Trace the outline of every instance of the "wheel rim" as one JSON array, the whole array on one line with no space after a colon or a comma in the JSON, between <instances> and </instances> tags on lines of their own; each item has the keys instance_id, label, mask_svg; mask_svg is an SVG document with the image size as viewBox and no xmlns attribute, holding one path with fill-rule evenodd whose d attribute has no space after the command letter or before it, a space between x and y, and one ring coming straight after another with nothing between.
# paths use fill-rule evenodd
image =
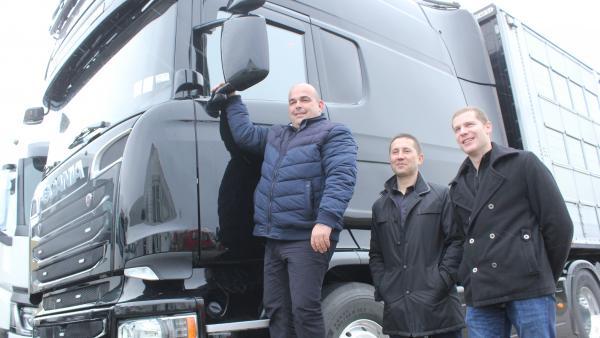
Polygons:
<instances>
[{"instance_id":1,"label":"wheel rim","mask_svg":"<svg viewBox=\"0 0 600 338\"><path fill-rule=\"evenodd\" d=\"M359 319L349 324L340 334L339 338L372 338L389 337L383 334L381 325L371 320L365 319Z\"/></svg>"},{"instance_id":2,"label":"wheel rim","mask_svg":"<svg viewBox=\"0 0 600 338\"><path fill-rule=\"evenodd\" d=\"M600 332L600 307L591 289L586 286L582 286L578 291L578 295L577 299L579 311L582 316L584 326L584 330L588 335L592 332Z\"/></svg>"}]
</instances>

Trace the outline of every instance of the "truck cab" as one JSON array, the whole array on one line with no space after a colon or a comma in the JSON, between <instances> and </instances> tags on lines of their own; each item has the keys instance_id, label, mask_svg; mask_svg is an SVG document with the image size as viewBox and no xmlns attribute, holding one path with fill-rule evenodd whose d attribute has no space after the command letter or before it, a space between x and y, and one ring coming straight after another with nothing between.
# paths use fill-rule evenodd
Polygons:
<instances>
[{"instance_id":1,"label":"truck cab","mask_svg":"<svg viewBox=\"0 0 600 338\"><path fill-rule=\"evenodd\" d=\"M20 149L16 150L15 160L5 158L0 171L0 337L31 337L35 307L29 301L28 293L29 279L29 266L28 262L29 242L29 216L30 203L36 185L40 182L48 148L48 142L32 142L19 145Z\"/></svg>"}]
</instances>

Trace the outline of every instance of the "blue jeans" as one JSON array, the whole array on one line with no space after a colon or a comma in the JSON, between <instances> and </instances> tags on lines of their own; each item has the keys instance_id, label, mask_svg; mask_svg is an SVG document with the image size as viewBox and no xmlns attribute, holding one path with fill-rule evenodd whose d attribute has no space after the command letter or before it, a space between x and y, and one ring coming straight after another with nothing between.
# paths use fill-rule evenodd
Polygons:
<instances>
[{"instance_id":1,"label":"blue jeans","mask_svg":"<svg viewBox=\"0 0 600 338\"><path fill-rule=\"evenodd\" d=\"M556 326L555 328L556 317L555 300L553 295L539 297L512 301L496 305L481 307L467 307L466 321L469 338L508 338L511 334L511 325L515 327L517 333L520 338L556 338Z\"/></svg>"},{"instance_id":2,"label":"blue jeans","mask_svg":"<svg viewBox=\"0 0 600 338\"><path fill-rule=\"evenodd\" d=\"M459 330L455 331L454 331L437 334L426 336L429 338L462 338L462 332ZM391 335L390 338L408 338L408 337L396 335ZM418 337L414 337L412 338L416 338Z\"/></svg>"}]
</instances>

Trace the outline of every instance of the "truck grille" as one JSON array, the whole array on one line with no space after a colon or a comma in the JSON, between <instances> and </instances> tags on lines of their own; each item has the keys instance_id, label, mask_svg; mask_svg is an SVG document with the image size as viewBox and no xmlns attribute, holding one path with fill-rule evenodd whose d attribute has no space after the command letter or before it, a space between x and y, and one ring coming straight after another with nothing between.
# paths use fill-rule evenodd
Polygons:
<instances>
[{"instance_id":1,"label":"truck grille","mask_svg":"<svg viewBox=\"0 0 600 338\"><path fill-rule=\"evenodd\" d=\"M45 338L98 338L107 336L106 333L106 320L102 319L89 321L77 322L59 325L36 327L34 331L34 337Z\"/></svg>"},{"instance_id":2,"label":"truck grille","mask_svg":"<svg viewBox=\"0 0 600 338\"><path fill-rule=\"evenodd\" d=\"M73 306L91 303L95 303L99 301L103 295L107 293L108 289L108 283L104 283L92 286L66 292L56 295L45 297L43 300L43 310L55 310Z\"/></svg>"}]
</instances>

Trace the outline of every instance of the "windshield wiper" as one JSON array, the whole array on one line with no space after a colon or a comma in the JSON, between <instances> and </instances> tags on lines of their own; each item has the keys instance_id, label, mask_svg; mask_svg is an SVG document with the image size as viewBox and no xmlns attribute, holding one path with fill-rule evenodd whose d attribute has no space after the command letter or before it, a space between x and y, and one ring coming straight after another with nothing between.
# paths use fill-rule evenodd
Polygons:
<instances>
[{"instance_id":1,"label":"windshield wiper","mask_svg":"<svg viewBox=\"0 0 600 338\"><path fill-rule=\"evenodd\" d=\"M69 150L81 144L87 143L94 139L102 134L103 130L109 127L111 123L102 120L99 124L86 127L80 133L68 147Z\"/></svg>"}]
</instances>

